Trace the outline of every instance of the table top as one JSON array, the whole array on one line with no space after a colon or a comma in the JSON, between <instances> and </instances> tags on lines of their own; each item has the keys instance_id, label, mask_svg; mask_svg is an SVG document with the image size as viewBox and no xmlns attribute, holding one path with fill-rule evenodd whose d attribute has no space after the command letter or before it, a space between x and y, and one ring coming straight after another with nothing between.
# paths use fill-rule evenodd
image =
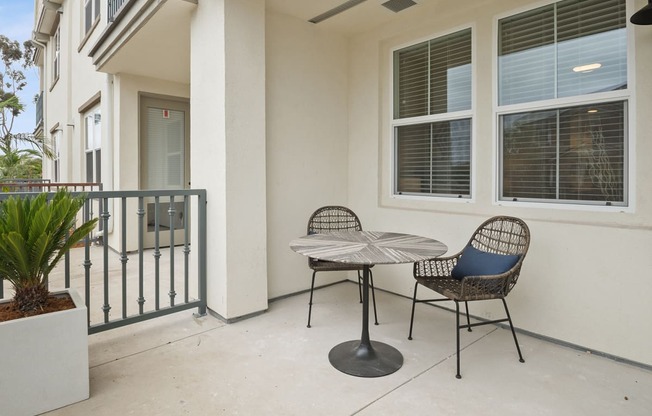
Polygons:
<instances>
[{"instance_id":1,"label":"table top","mask_svg":"<svg viewBox=\"0 0 652 416\"><path fill-rule=\"evenodd\" d=\"M394 264L414 262L438 257L447 251L447 246L436 240L414 235L390 232L368 231L334 231L327 234L317 234L309 235L290 241L290 248L296 252L315 259L354 264Z\"/></svg>"}]
</instances>

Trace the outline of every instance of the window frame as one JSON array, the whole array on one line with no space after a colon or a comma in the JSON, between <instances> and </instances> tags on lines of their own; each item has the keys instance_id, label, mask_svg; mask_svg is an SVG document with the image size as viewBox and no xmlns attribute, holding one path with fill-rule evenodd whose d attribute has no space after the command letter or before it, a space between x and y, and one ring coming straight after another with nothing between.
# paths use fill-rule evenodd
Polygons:
<instances>
[{"instance_id":1,"label":"window frame","mask_svg":"<svg viewBox=\"0 0 652 416\"><path fill-rule=\"evenodd\" d=\"M83 129L84 127L83 139L84 181L91 183L101 183L102 177L101 173L102 125L101 107L99 102L83 113ZM92 126L92 137L89 137L89 120L94 123L99 116L99 127ZM89 172L88 159L90 155L92 163L91 169L93 178L89 182ZM96 132L99 133L99 137L96 137Z\"/></svg>"},{"instance_id":2,"label":"window frame","mask_svg":"<svg viewBox=\"0 0 652 416\"><path fill-rule=\"evenodd\" d=\"M500 90L499 54L500 46L500 20L513 16L564 1L565 0L554 0L543 3L535 3L503 13L494 17L493 32L493 50L492 57L493 63L492 88L494 136L493 145L494 177L493 205L503 206L606 212L633 212L635 197L634 165L635 149L635 133L634 128L635 108L634 45L631 25L625 24L627 51L627 88L603 92L591 93L567 97L553 98L514 104L499 105ZM557 110L571 107L595 104L604 104L617 101L624 103L623 130L624 135L623 148L623 204L609 204L587 200L581 202L557 199L546 200L521 198L514 200L509 197L503 197L503 165L502 150L503 142L501 118L510 114L548 110ZM626 16L630 16L631 0L625 0Z\"/></svg>"},{"instance_id":3,"label":"window frame","mask_svg":"<svg viewBox=\"0 0 652 416\"><path fill-rule=\"evenodd\" d=\"M101 0L84 0L82 3L82 13L83 32L84 36L85 36L92 32L94 27L101 17ZM90 21L89 16L87 13L87 9L90 9Z\"/></svg>"},{"instance_id":4,"label":"window frame","mask_svg":"<svg viewBox=\"0 0 652 416\"><path fill-rule=\"evenodd\" d=\"M434 202L444 202L471 203L475 201L475 158L476 122L476 28L474 24L468 23L406 42L395 46L389 49L389 93L388 120L389 160L390 168L389 173L388 190L390 199L407 200L416 200ZM415 46L421 43L440 39L466 30L470 30L471 80L470 107L469 109L411 117L395 118L396 110L395 84L396 70L395 52ZM469 153L469 195L458 196L439 194L413 193L399 193L398 188L398 170L397 131L399 127L412 125L427 124L449 121L468 120L470 124Z\"/></svg>"},{"instance_id":5,"label":"window frame","mask_svg":"<svg viewBox=\"0 0 652 416\"><path fill-rule=\"evenodd\" d=\"M56 29L52 38L53 39L52 60L52 78L51 85L54 86L60 78L61 70L61 27L59 23Z\"/></svg>"}]
</instances>

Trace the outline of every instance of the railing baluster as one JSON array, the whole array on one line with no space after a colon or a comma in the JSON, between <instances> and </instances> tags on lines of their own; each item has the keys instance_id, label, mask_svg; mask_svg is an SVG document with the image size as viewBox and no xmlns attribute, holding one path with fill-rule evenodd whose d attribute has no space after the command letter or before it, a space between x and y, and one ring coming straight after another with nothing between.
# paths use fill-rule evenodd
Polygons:
<instances>
[{"instance_id":1,"label":"railing baluster","mask_svg":"<svg viewBox=\"0 0 652 416\"><path fill-rule=\"evenodd\" d=\"M65 280L64 287L66 288L70 288L70 253L69 251L65 253L64 258L64 266Z\"/></svg>"},{"instance_id":2,"label":"railing baluster","mask_svg":"<svg viewBox=\"0 0 652 416\"><path fill-rule=\"evenodd\" d=\"M120 260L122 264L122 317L125 318L127 317L127 264L128 260L127 251L127 231L126 224L127 202L126 198L122 197L121 200L121 210L122 222L121 226L122 242L122 247ZM106 240L105 243L108 247L108 243ZM107 233L107 229L105 229L104 233Z\"/></svg>"},{"instance_id":3,"label":"railing baluster","mask_svg":"<svg viewBox=\"0 0 652 416\"><path fill-rule=\"evenodd\" d=\"M84 276L85 285L84 289L85 297L85 301L87 309L87 319L90 327L90 317L91 297L90 290L91 286L90 277L90 270L92 263L90 259L90 233L84 237L84 260L83 264L84 270ZM84 206L83 221L85 223L90 220L90 207L91 201L90 199L85 202Z\"/></svg>"},{"instance_id":4,"label":"railing baluster","mask_svg":"<svg viewBox=\"0 0 652 416\"><path fill-rule=\"evenodd\" d=\"M144 293L144 248L143 250L144 242L144 217L145 213L144 206L144 199L142 196L138 198L138 208L137 212L138 220L138 245L139 263L138 272L139 296L137 301L139 306L139 314L143 315L143 306L145 302ZM122 220L126 225L126 217Z\"/></svg>"},{"instance_id":5,"label":"railing baluster","mask_svg":"<svg viewBox=\"0 0 652 416\"><path fill-rule=\"evenodd\" d=\"M107 323L109 322L109 312L111 308L109 301L109 267L108 252L109 246L103 237L103 258L104 262L103 267L103 274L104 278L103 282L104 286L104 304L102 308L104 315L104 322ZM104 230L108 229L108 220L110 216L108 209L108 198L104 198L104 204L105 210L99 215L102 219L103 227Z\"/></svg>"},{"instance_id":6,"label":"railing baluster","mask_svg":"<svg viewBox=\"0 0 652 416\"><path fill-rule=\"evenodd\" d=\"M159 247L159 226L160 222L159 213L159 198L157 195L155 198L155 222L154 227L155 239L154 254L153 254L155 261L155 310L160 310L159 303L159 286L160 270L160 266L159 262L161 255Z\"/></svg>"},{"instance_id":7,"label":"railing baluster","mask_svg":"<svg viewBox=\"0 0 652 416\"><path fill-rule=\"evenodd\" d=\"M174 250L174 244L175 222L175 215L176 211L174 203L174 197L175 196L171 195L169 201L169 206L168 211L170 228L169 232L170 240L170 245L169 249L170 257L169 261L170 275L170 289L168 294L170 302L170 306L174 306L174 301L176 294L175 290L174 273L175 261Z\"/></svg>"},{"instance_id":8,"label":"railing baluster","mask_svg":"<svg viewBox=\"0 0 652 416\"><path fill-rule=\"evenodd\" d=\"M190 201L189 196L185 195L184 198L184 208L182 222L183 220L184 232L184 247L183 251L184 255L184 302L187 303L189 302L189 256L190 252L189 237L189 226L188 215L190 211Z\"/></svg>"}]
</instances>

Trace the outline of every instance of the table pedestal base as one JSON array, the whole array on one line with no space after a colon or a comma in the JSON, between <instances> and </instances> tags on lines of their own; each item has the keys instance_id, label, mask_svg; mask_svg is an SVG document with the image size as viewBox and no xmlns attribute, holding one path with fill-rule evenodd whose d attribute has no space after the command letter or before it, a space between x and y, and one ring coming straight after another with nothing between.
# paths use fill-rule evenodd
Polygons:
<instances>
[{"instance_id":1,"label":"table pedestal base","mask_svg":"<svg viewBox=\"0 0 652 416\"><path fill-rule=\"evenodd\" d=\"M370 344L364 344L358 340L354 340L341 343L331 349L329 356L329 361L334 367L340 371L350 375L362 377L378 377L390 374L400 369L403 363L403 356L397 349L387 344L376 341L371 341Z\"/></svg>"}]
</instances>

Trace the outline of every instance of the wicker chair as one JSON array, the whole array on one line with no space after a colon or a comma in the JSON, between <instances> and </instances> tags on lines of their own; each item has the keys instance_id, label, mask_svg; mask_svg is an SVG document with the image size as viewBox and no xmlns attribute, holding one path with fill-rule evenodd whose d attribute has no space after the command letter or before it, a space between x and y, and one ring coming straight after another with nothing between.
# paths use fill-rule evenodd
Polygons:
<instances>
[{"instance_id":1,"label":"wicker chair","mask_svg":"<svg viewBox=\"0 0 652 416\"><path fill-rule=\"evenodd\" d=\"M311 216L308 222L307 229L307 234L311 234L326 233L341 230L362 230L361 222L355 213L346 207L340 206L325 206L316 210ZM312 258L308 258L308 262L309 268L313 270L310 294L308 321L307 327L311 328L311 315L315 277L317 272L328 271L357 271L360 302L362 302L362 277L361 272L363 269L363 265L346 264L320 260ZM372 274L370 269L369 274L374 311L375 324L378 325L373 278Z\"/></svg>"},{"instance_id":2,"label":"wicker chair","mask_svg":"<svg viewBox=\"0 0 652 416\"><path fill-rule=\"evenodd\" d=\"M409 335L408 339L412 339L415 305L419 302L433 302L451 300L455 302L456 312L457 344L457 379L461 378L460 369L460 329L467 328L470 332L472 327L508 321L518 353L520 362L524 362L514 329L505 298L517 282L523 261L529 247L530 237L529 227L521 220L513 217L498 216L491 218L480 225L471 238L465 249L453 256L434 259L414 263L413 273L416 280L414 292ZM468 302L501 298L507 316L501 319L471 324L469 319ZM477 272L483 268L482 264L470 264L476 271L475 275L460 276L459 271L461 267L454 271L455 266L459 263L465 252L469 253L467 259L485 258L489 262L493 259L508 259L513 265L503 267L504 272L495 271L491 274ZM417 300L417 289L420 284L444 296L446 298ZM467 325L460 325L460 313L459 302L465 302ZM464 268L471 260L465 260Z\"/></svg>"}]
</instances>

